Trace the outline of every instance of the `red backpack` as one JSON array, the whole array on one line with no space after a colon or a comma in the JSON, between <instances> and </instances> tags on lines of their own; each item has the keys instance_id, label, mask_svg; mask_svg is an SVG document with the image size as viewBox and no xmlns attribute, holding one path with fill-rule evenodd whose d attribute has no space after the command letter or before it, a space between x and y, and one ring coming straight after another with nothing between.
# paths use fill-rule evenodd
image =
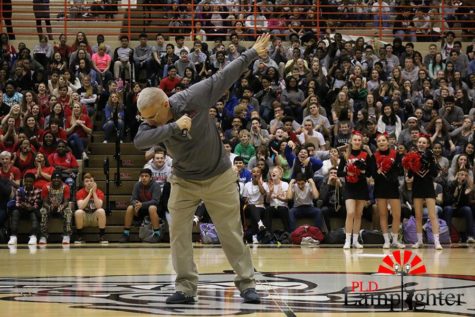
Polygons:
<instances>
[{"instance_id":1,"label":"red backpack","mask_svg":"<svg viewBox=\"0 0 475 317\"><path fill-rule=\"evenodd\" d=\"M308 237L310 237L321 242L324 240L324 236L320 229L318 227L307 225L302 225L297 228L292 232L290 237L293 244L295 244L300 245L303 238Z\"/></svg>"}]
</instances>

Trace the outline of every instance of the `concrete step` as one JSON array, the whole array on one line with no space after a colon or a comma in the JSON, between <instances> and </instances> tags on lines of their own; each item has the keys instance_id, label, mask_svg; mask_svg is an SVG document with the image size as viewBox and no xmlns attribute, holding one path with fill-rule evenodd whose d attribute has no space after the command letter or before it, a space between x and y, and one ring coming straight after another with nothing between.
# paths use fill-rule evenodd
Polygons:
<instances>
[{"instance_id":1,"label":"concrete step","mask_svg":"<svg viewBox=\"0 0 475 317\"><path fill-rule=\"evenodd\" d=\"M141 155L121 155L122 164L121 162L121 168L129 167L133 167L142 168L146 162L143 154ZM90 154L89 159L88 168L102 168L104 163L105 155L94 155ZM116 167L117 161L112 157L114 156L109 156L109 162L111 169Z\"/></svg>"},{"instance_id":2,"label":"concrete step","mask_svg":"<svg viewBox=\"0 0 475 317\"><path fill-rule=\"evenodd\" d=\"M113 156L115 152L115 144L113 143L106 143L108 144L93 142L95 143L90 144L89 148L92 154L95 155ZM144 152L137 150L133 144L131 143L124 143L120 145L121 155L142 155L145 153Z\"/></svg>"},{"instance_id":3,"label":"concrete step","mask_svg":"<svg viewBox=\"0 0 475 317\"><path fill-rule=\"evenodd\" d=\"M113 181L111 181L109 185L110 191L110 193L112 193L115 195L131 195L133 188L138 179L138 177L136 180L132 180L122 181L121 185L117 187ZM96 181L97 184L100 189L105 192L105 186L106 188L105 181L100 180L102 181Z\"/></svg>"},{"instance_id":4,"label":"concrete step","mask_svg":"<svg viewBox=\"0 0 475 317\"><path fill-rule=\"evenodd\" d=\"M122 181L133 180L138 180L141 167L137 167L133 168L122 168L120 169L121 179ZM91 173L94 177L94 179L98 181L101 180L106 180L106 177L103 172L103 168L86 168L85 171ZM115 167L114 169L110 169L110 173L111 181L113 181L115 173Z\"/></svg>"}]
</instances>

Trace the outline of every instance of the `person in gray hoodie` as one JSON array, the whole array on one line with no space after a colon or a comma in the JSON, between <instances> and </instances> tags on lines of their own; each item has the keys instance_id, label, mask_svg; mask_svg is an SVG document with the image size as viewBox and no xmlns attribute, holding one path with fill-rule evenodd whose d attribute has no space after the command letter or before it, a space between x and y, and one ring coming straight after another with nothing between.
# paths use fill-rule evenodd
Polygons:
<instances>
[{"instance_id":1,"label":"person in gray hoodie","mask_svg":"<svg viewBox=\"0 0 475 317\"><path fill-rule=\"evenodd\" d=\"M153 232L153 241L148 242L156 242L160 241L160 226L157 205L158 207L161 192L159 183L152 180L152 171L147 168L141 170L140 175L140 180L135 184L132 192L131 203L127 208L125 216L124 226L124 230L119 242L124 243L129 241L130 235L130 228L135 217L136 218L143 218L149 215L152 226Z\"/></svg>"}]
</instances>

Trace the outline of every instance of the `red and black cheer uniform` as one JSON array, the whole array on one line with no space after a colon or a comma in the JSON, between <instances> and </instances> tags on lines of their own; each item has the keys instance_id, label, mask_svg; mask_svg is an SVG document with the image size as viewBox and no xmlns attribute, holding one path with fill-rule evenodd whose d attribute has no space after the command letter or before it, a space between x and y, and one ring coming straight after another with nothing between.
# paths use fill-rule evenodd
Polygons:
<instances>
[{"instance_id":1,"label":"red and black cheer uniform","mask_svg":"<svg viewBox=\"0 0 475 317\"><path fill-rule=\"evenodd\" d=\"M345 199L365 200L369 200L369 195L368 184L366 179L370 166L370 156L365 150L352 150L347 160L343 155L340 159L340 162L338 168L338 177L345 177L344 196Z\"/></svg>"},{"instance_id":2,"label":"red and black cheer uniform","mask_svg":"<svg viewBox=\"0 0 475 317\"><path fill-rule=\"evenodd\" d=\"M378 150L373 153L372 160L372 175L375 183L374 186L374 194L375 198L390 199L399 199L399 184L398 177L401 173L402 169L401 164L402 156L393 149L389 149L385 151ZM382 173L378 173L379 169Z\"/></svg>"}]
</instances>

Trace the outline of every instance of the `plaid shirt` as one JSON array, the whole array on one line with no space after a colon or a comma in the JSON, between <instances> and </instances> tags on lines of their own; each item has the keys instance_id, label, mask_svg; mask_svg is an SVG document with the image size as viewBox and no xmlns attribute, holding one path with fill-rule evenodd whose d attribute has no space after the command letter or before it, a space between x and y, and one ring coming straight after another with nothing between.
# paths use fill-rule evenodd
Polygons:
<instances>
[{"instance_id":1,"label":"plaid shirt","mask_svg":"<svg viewBox=\"0 0 475 317\"><path fill-rule=\"evenodd\" d=\"M20 207L22 203L25 203L31 205L34 209L38 209L41 197L41 190L36 188L31 189L33 190L28 190L24 187L21 187L16 190L16 207Z\"/></svg>"}]
</instances>

